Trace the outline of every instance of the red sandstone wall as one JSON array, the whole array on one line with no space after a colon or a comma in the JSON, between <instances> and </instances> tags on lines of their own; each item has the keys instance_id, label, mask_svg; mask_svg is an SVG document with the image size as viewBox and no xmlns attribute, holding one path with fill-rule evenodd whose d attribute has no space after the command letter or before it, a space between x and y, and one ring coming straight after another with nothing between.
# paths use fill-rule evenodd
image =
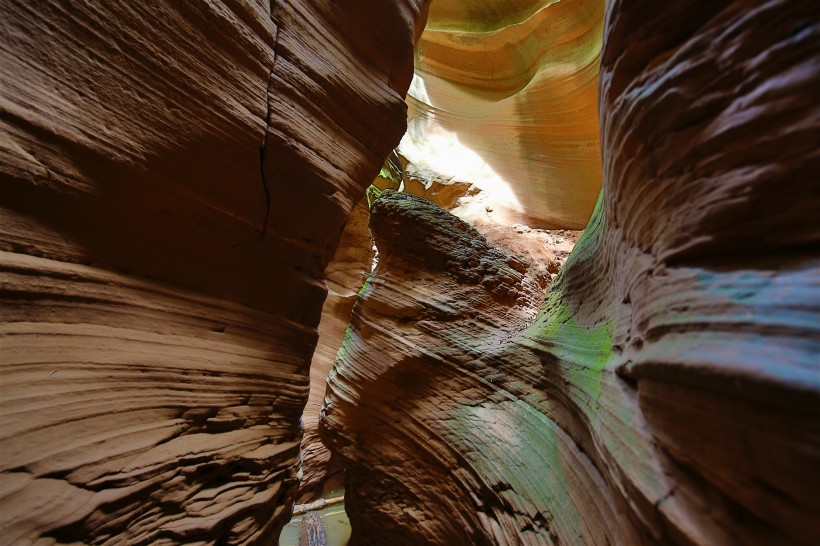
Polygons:
<instances>
[{"instance_id":1,"label":"red sandstone wall","mask_svg":"<svg viewBox=\"0 0 820 546\"><path fill-rule=\"evenodd\" d=\"M0 349L0 499L3 542L19 545L43 540L100 544L269 543L289 516L301 433L297 424L308 393L308 369L326 289L323 276L348 214L405 128L404 94L412 74L412 44L425 19L418 2L212 0L193 2L4 1L0 29L2 97L0 104Z\"/></svg>"}]
</instances>

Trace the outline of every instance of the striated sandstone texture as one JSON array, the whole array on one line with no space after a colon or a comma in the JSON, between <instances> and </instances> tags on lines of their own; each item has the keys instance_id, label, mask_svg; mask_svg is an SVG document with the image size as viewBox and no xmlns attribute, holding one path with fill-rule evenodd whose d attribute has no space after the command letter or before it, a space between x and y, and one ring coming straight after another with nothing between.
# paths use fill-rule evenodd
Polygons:
<instances>
[{"instance_id":1,"label":"striated sandstone texture","mask_svg":"<svg viewBox=\"0 0 820 546\"><path fill-rule=\"evenodd\" d=\"M820 536L820 340L820 231L818 227L820 161L820 11L812 1L716 2L696 0L675 3L625 0L608 4L600 86L601 132L605 183L589 226L543 300L531 263L489 243L467 224L412 198L388 195L377 202L371 223L382 260L354 310L350 329L330 376L321 432L347 465L347 506L353 527L352 544L549 544L810 545Z\"/></svg>"},{"instance_id":2,"label":"striated sandstone texture","mask_svg":"<svg viewBox=\"0 0 820 546\"><path fill-rule=\"evenodd\" d=\"M466 180L481 188L496 220L504 224L523 223L536 227L581 229L588 221L602 182L596 97L605 0L437 0L431 4L428 22L416 52L416 73L408 95L408 130L398 150L412 163L444 175Z\"/></svg>"},{"instance_id":3,"label":"striated sandstone texture","mask_svg":"<svg viewBox=\"0 0 820 546\"><path fill-rule=\"evenodd\" d=\"M546 259L534 260L493 247L476 229L421 197L387 191L373 206L370 227L379 250L379 264L362 292L344 342L328 381L329 389L320 429L326 442L346 463L346 506L353 528L352 543L450 544L487 543L476 530L475 516L470 487L457 487L454 476L477 480L493 478L475 475L471 463L450 446L456 438L454 429L461 426L448 412L482 393L493 394L481 386L499 373L490 366L469 366L479 353L503 347L504 340L516 334L534 320L547 283Z\"/></svg>"},{"instance_id":4,"label":"striated sandstone texture","mask_svg":"<svg viewBox=\"0 0 820 546\"><path fill-rule=\"evenodd\" d=\"M333 457L321 441L318 431L319 417L326 389L328 375L337 353L343 342L354 304L378 257L374 256L373 243L368 226L369 212L367 201L363 200L351 213L335 255L325 270L329 291L323 307L318 341L311 365L310 393L303 415L304 434L301 445L302 464L297 502L309 502L331 491L337 491L342 487L344 466L337 457ZM565 261L580 233L575 231L550 231L534 229L522 225L504 226L486 215L474 215L476 196L480 199L482 192L471 183L454 179L408 164L404 158L396 157L404 166L392 180L384 171L374 182L376 186L388 189L401 185L406 193L419 196L447 210L457 209L455 213L466 211L469 221L485 236L525 255L536 254L541 277L546 281L554 276Z\"/></svg>"},{"instance_id":5,"label":"striated sandstone texture","mask_svg":"<svg viewBox=\"0 0 820 546\"><path fill-rule=\"evenodd\" d=\"M369 213L367 202L363 199L351 212L335 255L325 270L328 287L328 295L323 306L319 330L319 339L312 359L310 371L310 392L302 418L304 433L301 445L302 471L297 502L306 502L314 500L320 496L323 489L337 489L341 487L343 466L331 458L331 454L318 437L318 423L320 411L326 389L326 380L344 336L359 291L364 284L371 269L373 258L373 244L368 227Z\"/></svg>"},{"instance_id":6,"label":"striated sandstone texture","mask_svg":"<svg viewBox=\"0 0 820 546\"><path fill-rule=\"evenodd\" d=\"M290 515L301 434L298 422L308 394L308 369L326 289L322 271L333 254L347 216L405 129L405 92L411 80L413 42L424 22L423 1L240 1L74 2L4 1L0 27L0 337L0 540L5 544L269 544Z\"/></svg>"}]
</instances>

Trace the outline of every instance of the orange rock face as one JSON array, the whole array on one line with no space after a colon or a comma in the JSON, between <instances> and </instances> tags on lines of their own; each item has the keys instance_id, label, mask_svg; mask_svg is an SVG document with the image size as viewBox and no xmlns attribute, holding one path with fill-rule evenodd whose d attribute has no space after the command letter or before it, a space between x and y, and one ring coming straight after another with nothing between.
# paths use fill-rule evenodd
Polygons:
<instances>
[{"instance_id":1,"label":"orange rock face","mask_svg":"<svg viewBox=\"0 0 820 546\"><path fill-rule=\"evenodd\" d=\"M820 425L820 262L817 258L820 163L820 70L820 30L814 1L728 2L689 1L673 4L623 0L608 5L600 85L601 135L605 181L592 221L543 301L531 278L531 262L495 247L466 224L411 198L389 195L378 202L371 223L382 261L355 309L349 333L332 371L321 431L333 450L347 462L347 501L355 544L812 544L820 532L820 512L817 503Z\"/></svg>"},{"instance_id":2,"label":"orange rock face","mask_svg":"<svg viewBox=\"0 0 820 546\"><path fill-rule=\"evenodd\" d=\"M0 27L2 98L0 105L0 335L0 533L5 543L173 544L184 543L270 544L290 514L301 434L298 423L308 392L308 369L326 289L322 272L334 252L348 213L405 129L404 95L412 75L412 46L425 18L419 2L302 1L242 2L213 0L189 3L6 2Z\"/></svg>"},{"instance_id":3,"label":"orange rock face","mask_svg":"<svg viewBox=\"0 0 820 546\"><path fill-rule=\"evenodd\" d=\"M416 51L416 74L408 96L408 130L399 148L409 161L442 174L473 182L484 191L498 222L509 224L522 222L536 227L582 229L589 219L602 181L596 97L605 0L437 0L431 4L428 23Z\"/></svg>"}]
</instances>

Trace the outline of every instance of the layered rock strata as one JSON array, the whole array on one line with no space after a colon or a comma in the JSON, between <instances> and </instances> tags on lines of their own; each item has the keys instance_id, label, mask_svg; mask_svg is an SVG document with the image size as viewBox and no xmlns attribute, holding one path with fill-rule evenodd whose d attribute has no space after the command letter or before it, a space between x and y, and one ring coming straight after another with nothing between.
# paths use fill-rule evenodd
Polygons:
<instances>
[{"instance_id":1,"label":"layered rock strata","mask_svg":"<svg viewBox=\"0 0 820 546\"><path fill-rule=\"evenodd\" d=\"M485 0L437 0L431 4L429 20L416 51L416 74L408 96L408 130L399 149L411 162L444 175L471 181L484 191L493 209L493 216L502 224L524 223L535 227L582 229L590 217L602 180L596 97L605 0L516 0L504 2Z\"/></svg>"},{"instance_id":2,"label":"layered rock strata","mask_svg":"<svg viewBox=\"0 0 820 546\"><path fill-rule=\"evenodd\" d=\"M5 2L0 20L2 87L0 145L0 335L0 536L8 544L269 544L288 518L293 497L301 433L298 423L308 392L308 369L325 291L323 270L336 248L347 215L405 129L404 93L411 80L413 42L425 20L421 2L304 1L246 2L212 0L197 2Z\"/></svg>"},{"instance_id":3,"label":"layered rock strata","mask_svg":"<svg viewBox=\"0 0 820 546\"><path fill-rule=\"evenodd\" d=\"M311 365L310 393L302 418L304 433L301 445L302 464L297 502L307 502L317 499L324 493L337 492L343 487L343 464L329 452L319 438L318 429L319 416L325 393L327 377L344 337L358 293L364 285L377 259L368 225L369 219L369 207L379 192L375 192L367 195L350 214L335 255L325 270L329 291L323 307L319 328L319 338ZM379 175L373 180L373 186L378 190L401 188L405 192L421 196L447 209L452 209L464 201L471 210L478 206L474 197L482 192L470 182L456 180L425 169L418 169L394 151L384 163ZM496 231L504 231L500 226L489 226Z\"/></svg>"},{"instance_id":4,"label":"layered rock strata","mask_svg":"<svg viewBox=\"0 0 820 546\"><path fill-rule=\"evenodd\" d=\"M374 256L372 239L368 228L369 210L367 203L363 199L351 212L339 245L335 254L325 271L328 287L328 296L324 303L319 328L319 337L310 367L310 392L302 418L304 436L301 443L302 468L297 502L307 502L317 499L324 490L341 489L343 482L343 467L337 460L332 460L331 455L318 436L318 420L326 389L326 380L349 323L358 292L364 284L371 269Z\"/></svg>"},{"instance_id":5,"label":"layered rock strata","mask_svg":"<svg viewBox=\"0 0 820 546\"><path fill-rule=\"evenodd\" d=\"M369 203L364 199L351 213L336 254L325 270L329 288L328 296L323 307L318 343L311 365L310 393L303 417L302 464L298 502L306 502L319 498L322 494L340 490L343 486L343 464L337 457L333 457L321 441L318 432L319 414L325 394L327 377L337 353L342 344L354 305L378 257L374 255L372 238L368 227ZM486 213L483 192L470 182L454 179L413 165L400 156L393 156L402 166L394 176L386 173L384 168L373 184L378 188L401 187L403 192L421 197L447 210L454 210L454 214L461 215L484 236L509 248L538 264L540 278L545 282L554 277L565 261L581 232L564 230L552 231L533 229L525 225L506 226L497 222Z\"/></svg>"},{"instance_id":6,"label":"layered rock strata","mask_svg":"<svg viewBox=\"0 0 820 546\"><path fill-rule=\"evenodd\" d=\"M352 543L452 544L493 543L476 531L471 488L452 482L455 476L472 481L471 486L488 477L447 444L455 441L461 425L448 412L483 395L493 397L495 384L503 375L493 364L480 362L481 354L489 358L534 320L550 278L549 264L553 261L541 243L510 251L490 243L479 231L426 200L413 195L386 191L373 205L370 228L379 250L379 264L360 295L347 336L328 380L329 388L321 428L325 442L346 462L346 505L353 529ZM442 514L449 514L446 522L437 521ZM496 245L503 238L495 230Z\"/></svg>"},{"instance_id":7,"label":"layered rock strata","mask_svg":"<svg viewBox=\"0 0 820 546\"><path fill-rule=\"evenodd\" d=\"M528 278L529 266L489 244L467 225L417 202L393 196L379 203L372 223L382 261L356 307L348 335L331 374L322 428L329 443L348 463L347 503L355 544L812 544L820 532L820 513L814 498L820 483L820 310L816 180L820 177L820 69L820 25L813 1L728 2L688 1L673 5L627 0L609 3L601 68L601 130L605 184L589 226L543 301Z\"/></svg>"}]
</instances>

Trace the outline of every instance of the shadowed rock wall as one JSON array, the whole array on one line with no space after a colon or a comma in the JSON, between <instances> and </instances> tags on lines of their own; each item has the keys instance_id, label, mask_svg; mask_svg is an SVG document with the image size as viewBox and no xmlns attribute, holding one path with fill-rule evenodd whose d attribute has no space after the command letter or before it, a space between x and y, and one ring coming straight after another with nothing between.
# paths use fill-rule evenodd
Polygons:
<instances>
[{"instance_id":1,"label":"shadowed rock wall","mask_svg":"<svg viewBox=\"0 0 820 546\"><path fill-rule=\"evenodd\" d=\"M412 46L425 18L420 1L216 1L104 2L6 1L0 18L2 89L0 108L0 350L0 521L3 543L168 544L269 544L290 514L301 434L298 423L308 393L308 369L326 289L322 272L334 251L347 215L405 129L404 95L412 75Z\"/></svg>"},{"instance_id":2,"label":"shadowed rock wall","mask_svg":"<svg viewBox=\"0 0 820 546\"><path fill-rule=\"evenodd\" d=\"M605 183L591 222L544 300L529 280L528 262L490 244L462 221L412 199L393 196L377 201L371 225L382 260L356 307L347 338L331 373L321 432L348 466L347 506L353 526L353 544L812 544L820 532L820 513L814 499L820 484L820 282L817 181L820 177L820 26L816 2L795 0L743 2L621 0L608 3L600 86L601 134Z\"/></svg>"},{"instance_id":3,"label":"shadowed rock wall","mask_svg":"<svg viewBox=\"0 0 820 546\"><path fill-rule=\"evenodd\" d=\"M368 228L369 210L366 200L362 200L351 212L336 253L324 272L328 283L328 296L324 304L319 329L319 339L312 359L310 373L310 394L303 414L302 471L297 502L308 502L316 500L324 489L328 490L342 488L344 466L336 460L331 461L331 455L318 436L318 421L325 394L327 376L332 366L350 320L353 307L357 299L357 293L364 284L371 269L373 258L373 242Z\"/></svg>"}]
</instances>

